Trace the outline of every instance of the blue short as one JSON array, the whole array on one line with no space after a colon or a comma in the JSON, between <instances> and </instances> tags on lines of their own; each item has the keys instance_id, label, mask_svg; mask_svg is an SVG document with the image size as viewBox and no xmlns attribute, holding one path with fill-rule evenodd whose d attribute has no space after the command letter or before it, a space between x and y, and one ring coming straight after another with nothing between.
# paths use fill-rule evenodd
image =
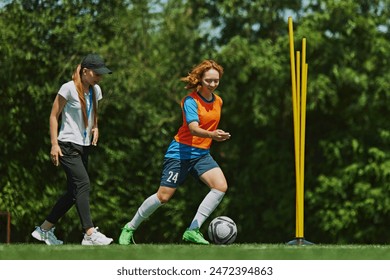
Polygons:
<instances>
[{"instance_id":1,"label":"blue short","mask_svg":"<svg viewBox=\"0 0 390 280\"><path fill-rule=\"evenodd\" d=\"M176 188L184 183L189 173L197 179L204 173L214 168L219 167L217 163L210 154L209 154L193 159L183 160L172 158L164 158L162 175L161 177L160 186L164 186Z\"/></svg>"}]
</instances>

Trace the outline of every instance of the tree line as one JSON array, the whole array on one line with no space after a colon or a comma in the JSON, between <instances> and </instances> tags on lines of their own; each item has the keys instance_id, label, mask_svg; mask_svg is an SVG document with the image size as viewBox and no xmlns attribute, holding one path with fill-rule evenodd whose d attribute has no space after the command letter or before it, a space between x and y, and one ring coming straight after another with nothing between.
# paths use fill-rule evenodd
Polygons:
<instances>
[{"instance_id":1,"label":"tree line","mask_svg":"<svg viewBox=\"0 0 390 280\"><path fill-rule=\"evenodd\" d=\"M293 16L296 43L307 38L307 61L309 65L307 107L305 183L305 234L308 240L317 243L386 243L390 241L387 231L390 214L389 101L390 55L389 16L390 0L325 0L319 1L213 0L148 0L71 1L15 0L3 2L0 9L0 86L1 90L0 109L0 211L10 211L12 215L12 242L29 242L31 230L44 216L65 187L64 173L50 163L49 112L60 85L69 80L74 69L86 53L98 52L115 73L104 78L101 84L103 92L99 115L100 140L89 161L92 186L91 201L93 220L110 236L117 237L123 224L128 221L146 196L158 188L164 152L181 123L180 99L187 93L180 79L196 64L207 57L218 61L225 69L218 91L224 102L220 127L233 135L229 141L212 144L212 153L226 174L230 190L212 216L229 215L238 225L237 242L285 243L295 236L295 178L291 89L287 18ZM140 227L135 237L138 242L180 242L181 233L188 225L200 201L207 190L195 180L189 180L178 191L173 199L150 218L150 222ZM79 242L81 230L75 208L59 223L56 231L66 242ZM4 220L0 220L0 242L5 240Z\"/></svg>"}]
</instances>

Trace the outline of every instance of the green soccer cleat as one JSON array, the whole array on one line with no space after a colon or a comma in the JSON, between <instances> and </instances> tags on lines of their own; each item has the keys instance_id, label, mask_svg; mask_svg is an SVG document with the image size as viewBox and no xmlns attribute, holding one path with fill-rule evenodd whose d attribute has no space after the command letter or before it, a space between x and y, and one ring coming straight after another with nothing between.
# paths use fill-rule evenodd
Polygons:
<instances>
[{"instance_id":1,"label":"green soccer cleat","mask_svg":"<svg viewBox=\"0 0 390 280\"><path fill-rule=\"evenodd\" d=\"M126 226L122 228L122 230L121 234L119 238L119 244L122 245L129 245L135 242L131 239L133 239L133 235L135 230L133 229L131 229Z\"/></svg>"},{"instance_id":2,"label":"green soccer cleat","mask_svg":"<svg viewBox=\"0 0 390 280\"><path fill-rule=\"evenodd\" d=\"M195 229L191 229L193 230L188 229L184 232L183 237L182 239L185 241L197 244L205 245L209 245L209 243L208 241L204 239L203 235L198 228Z\"/></svg>"}]
</instances>

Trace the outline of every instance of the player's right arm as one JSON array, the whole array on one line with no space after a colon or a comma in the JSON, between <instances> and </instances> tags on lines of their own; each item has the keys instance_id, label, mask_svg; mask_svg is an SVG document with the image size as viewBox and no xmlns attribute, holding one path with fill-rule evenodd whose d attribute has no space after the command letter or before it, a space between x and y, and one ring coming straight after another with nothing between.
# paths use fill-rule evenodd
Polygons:
<instances>
[{"instance_id":1,"label":"player's right arm","mask_svg":"<svg viewBox=\"0 0 390 280\"><path fill-rule=\"evenodd\" d=\"M199 123L196 121L192 121L188 126L190 131L192 135L205 138L211 138L216 141L224 141L230 138L231 134L220 129L217 129L213 131L209 131L201 128L199 127Z\"/></svg>"},{"instance_id":2,"label":"player's right arm","mask_svg":"<svg viewBox=\"0 0 390 280\"><path fill-rule=\"evenodd\" d=\"M66 104L67 100L63 97L60 95L58 93L53 103L49 121L50 127L50 133L51 145L52 145L50 154L54 165L57 166L59 165L59 156L62 156L62 152L59 146L58 141L58 122L59 116L63 109Z\"/></svg>"},{"instance_id":3,"label":"player's right arm","mask_svg":"<svg viewBox=\"0 0 390 280\"><path fill-rule=\"evenodd\" d=\"M204 129L199 126L199 119L197 107L196 103L192 97L187 97L184 101L183 105L183 109L188 127L191 134L194 136L206 138L211 138L216 141L224 141L230 138L230 133L224 131L220 129L217 129L213 131L209 131Z\"/></svg>"}]
</instances>

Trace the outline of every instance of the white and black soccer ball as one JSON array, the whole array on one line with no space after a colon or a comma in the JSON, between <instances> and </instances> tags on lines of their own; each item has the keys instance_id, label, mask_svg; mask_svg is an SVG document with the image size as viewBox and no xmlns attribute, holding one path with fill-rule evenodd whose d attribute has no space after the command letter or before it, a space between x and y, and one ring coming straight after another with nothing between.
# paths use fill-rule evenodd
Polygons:
<instances>
[{"instance_id":1,"label":"white and black soccer ball","mask_svg":"<svg viewBox=\"0 0 390 280\"><path fill-rule=\"evenodd\" d=\"M234 221L230 218L226 216L221 216L214 218L210 223L208 229L208 235L211 242L215 244L230 244L234 242L237 236L237 227Z\"/></svg>"}]
</instances>

